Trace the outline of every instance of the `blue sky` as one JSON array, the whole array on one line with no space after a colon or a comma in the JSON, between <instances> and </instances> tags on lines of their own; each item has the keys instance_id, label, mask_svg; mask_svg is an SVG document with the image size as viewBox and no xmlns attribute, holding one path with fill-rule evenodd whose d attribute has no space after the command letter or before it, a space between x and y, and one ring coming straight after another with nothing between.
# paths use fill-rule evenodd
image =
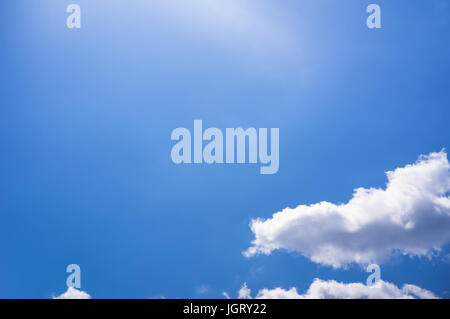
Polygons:
<instances>
[{"instance_id":1,"label":"blue sky","mask_svg":"<svg viewBox=\"0 0 450 319\"><path fill-rule=\"evenodd\" d=\"M3 1L0 6L0 137L0 298L48 298L66 291L66 266L75 263L82 268L82 290L97 298L220 298L224 290L233 297L245 281L254 291L264 288L296 287L300 293L306 291L314 279L364 283L368 275L360 264L338 269L316 263L298 253L281 250L248 258L242 255L255 237L248 225L254 217L268 218L287 207L320 202L346 203L356 187L385 187L386 172L415 162L419 155L437 152L449 147L450 94L448 77L450 69L450 5L445 1L375 1L382 9L382 29L372 31L366 27L368 1L293 1L217 1L206 6L202 1L167 1L79 0L67 1ZM170 158L172 130L180 126L192 129L194 119L202 119L205 127L280 128L280 171L274 175L259 175L259 165L175 165ZM382 279L399 286L409 282L445 298L450 297L450 264L443 261L449 247L442 244L442 251L433 258L396 255L382 264ZM81 5L82 29L66 28L66 8L71 2Z\"/></svg>"}]
</instances>

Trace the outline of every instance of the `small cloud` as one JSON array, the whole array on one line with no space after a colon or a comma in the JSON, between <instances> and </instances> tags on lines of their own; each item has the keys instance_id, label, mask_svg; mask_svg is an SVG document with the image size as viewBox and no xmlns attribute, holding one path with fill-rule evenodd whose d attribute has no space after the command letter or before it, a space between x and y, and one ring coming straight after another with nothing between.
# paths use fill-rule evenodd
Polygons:
<instances>
[{"instance_id":1,"label":"small cloud","mask_svg":"<svg viewBox=\"0 0 450 319\"><path fill-rule=\"evenodd\" d=\"M54 299L91 299L91 296L87 293L85 292L72 287L69 287L67 291L59 296L55 297L52 298Z\"/></svg>"},{"instance_id":2,"label":"small cloud","mask_svg":"<svg viewBox=\"0 0 450 319\"><path fill-rule=\"evenodd\" d=\"M231 299L228 293L224 291L223 293L222 291L222 295L227 299Z\"/></svg>"},{"instance_id":3,"label":"small cloud","mask_svg":"<svg viewBox=\"0 0 450 319\"><path fill-rule=\"evenodd\" d=\"M446 263L450 264L450 254L446 254L442 259L443 262Z\"/></svg>"},{"instance_id":4,"label":"small cloud","mask_svg":"<svg viewBox=\"0 0 450 319\"><path fill-rule=\"evenodd\" d=\"M205 294L209 292L210 291L210 287L207 285L202 285L196 288L196 292L199 294Z\"/></svg>"},{"instance_id":5,"label":"small cloud","mask_svg":"<svg viewBox=\"0 0 450 319\"><path fill-rule=\"evenodd\" d=\"M238 298L241 299L251 299L251 290L248 288L246 283L245 282L238 292Z\"/></svg>"}]
</instances>

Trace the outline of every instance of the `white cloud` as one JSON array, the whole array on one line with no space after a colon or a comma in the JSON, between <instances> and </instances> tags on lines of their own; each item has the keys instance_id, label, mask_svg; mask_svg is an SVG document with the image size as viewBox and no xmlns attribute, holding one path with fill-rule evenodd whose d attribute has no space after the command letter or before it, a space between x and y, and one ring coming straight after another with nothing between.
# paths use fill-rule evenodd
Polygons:
<instances>
[{"instance_id":1,"label":"white cloud","mask_svg":"<svg viewBox=\"0 0 450 319\"><path fill-rule=\"evenodd\" d=\"M238 292L238 298L241 299L250 299L251 297L251 290L248 288L246 283L245 282Z\"/></svg>"},{"instance_id":2,"label":"white cloud","mask_svg":"<svg viewBox=\"0 0 450 319\"><path fill-rule=\"evenodd\" d=\"M431 292L414 285L407 284L400 288L393 284L381 280L375 285L370 287L359 283L351 283L347 284L337 282L333 280L329 281L324 281L316 278L305 294L299 294L296 288L291 288L287 290L281 288L269 289L266 288L259 291L256 297L258 299L417 299L433 299L437 297ZM250 292L245 283L242 288L247 292L246 297L251 299Z\"/></svg>"},{"instance_id":3,"label":"white cloud","mask_svg":"<svg viewBox=\"0 0 450 319\"><path fill-rule=\"evenodd\" d=\"M72 287L69 287L67 291L59 296L52 298L55 299L91 299L91 296L87 293L80 290L78 290Z\"/></svg>"},{"instance_id":4,"label":"white cloud","mask_svg":"<svg viewBox=\"0 0 450 319\"><path fill-rule=\"evenodd\" d=\"M224 291L223 293L222 291L222 295L227 299L230 299L230 297L228 293Z\"/></svg>"},{"instance_id":5,"label":"white cloud","mask_svg":"<svg viewBox=\"0 0 450 319\"><path fill-rule=\"evenodd\" d=\"M339 205L327 202L322 202L311 205L301 205L293 209L287 208L266 220L256 219L251 222L251 229L255 236L252 246L243 254L248 257L258 254L268 254L277 249L284 249L297 252L317 263L338 268L354 262L359 264L380 263L397 251L412 256L430 256L435 251L440 249L450 238L450 182L449 163L445 151L421 157L416 163L386 173L388 180L386 189L372 188L359 188L355 190L352 198L348 203Z\"/></svg>"}]
</instances>

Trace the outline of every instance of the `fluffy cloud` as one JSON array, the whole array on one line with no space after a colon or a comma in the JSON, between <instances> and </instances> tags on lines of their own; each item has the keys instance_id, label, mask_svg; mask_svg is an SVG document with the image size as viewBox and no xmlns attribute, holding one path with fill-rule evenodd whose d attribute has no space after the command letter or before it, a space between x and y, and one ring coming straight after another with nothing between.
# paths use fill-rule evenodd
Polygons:
<instances>
[{"instance_id":1,"label":"fluffy cloud","mask_svg":"<svg viewBox=\"0 0 450 319\"><path fill-rule=\"evenodd\" d=\"M370 287L359 283L351 283L347 284L337 282L333 280L329 281L324 281L316 278L305 294L299 294L296 288L291 288L287 290L281 288L269 289L263 289L259 291L256 297L258 299L417 299L433 299L437 297L431 292L414 285L407 284L400 288L393 284L381 280L375 285ZM239 292L239 297L250 298L250 290L245 283Z\"/></svg>"},{"instance_id":2,"label":"fluffy cloud","mask_svg":"<svg viewBox=\"0 0 450 319\"><path fill-rule=\"evenodd\" d=\"M59 296L52 298L55 299L91 299L91 296L87 293L76 289L72 287L69 287L67 291Z\"/></svg>"},{"instance_id":3,"label":"fluffy cloud","mask_svg":"<svg viewBox=\"0 0 450 319\"><path fill-rule=\"evenodd\" d=\"M251 297L251 290L248 288L246 283L244 283L240 290L238 292L238 298L241 299L250 299Z\"/></svg>"},{"instance_id":4,"label":"fluffy cloud","mask_svg":"<svg viewBox=\"0 0 450 319\"><path fill-rule=\"evenodd\" d=\"M413 256L429 256L449 240L450 236L450 167L445 151L425 156L421 156L416 163L387 172L388 183L385 189L373 188L359 188L355 190L352 198L348 203L339 205L323 202L311 205L301 205L293 209L287 208L266 220L260 219L253 220L250 225L255 237L251 247L243 254L248 257L261 253L268 254L277 249L284 249L297 252L317 263L338 268L354 262L359 264L380 263L396 251Z\"/></svg>"}]
</instances>

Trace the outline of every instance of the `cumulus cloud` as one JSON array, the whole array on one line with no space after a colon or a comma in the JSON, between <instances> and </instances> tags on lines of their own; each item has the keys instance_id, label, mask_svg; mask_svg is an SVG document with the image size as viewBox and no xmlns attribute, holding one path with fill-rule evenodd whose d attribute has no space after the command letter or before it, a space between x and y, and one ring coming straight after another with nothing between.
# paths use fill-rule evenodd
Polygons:
<instances>
[{"instance_id":1,"label":"cumulus cloud","mask_svg":"<svg viewBox=\"0 0 450 319\"><path fill-rule=\"evenodd\" d=\"M400 288L393 284L380 280L375 286L367 286L360 283L340 283L333 280L325 281L319 279L315 279L305 294L299 294L296 288L291 288L287 290L281 288L269 289L261 289L257 294L256 299L418 299L433 299L438 298L431 292L411 284L407 284ZM250 289L244 284L239 292L239 296L241 296L241 290L245 291L242 295L247 298L251 298L250 293Z\"/></svg>"},{"instance_id":2,"label":"cumulus cloud","mask_svg":"<svg viewBox=\"0 0 450 319\"><path fill-rule=\"evenodd\" d=\"M384 262L394 251L411 256L429 256L440 249L450 238L450 181L449 164L446 152L442 151L419 157L416 163L386 173L388 181L385 189L377 188L357 188L349 202L339 205L327 202L322 202L311 205L301 205L293 209L287 208L275 214L267 220L259 219L252 220L250 227L255 236L251 247L243 253L247 258L257 254L269 254L276 249L285 249L289 251L296 251L314 262L339 268L351 263L366 264Z\"/></svg>"},{"instance_id":3,"label":"cumulus cloud","mask_svg":"<svg viewBox=\"0 0 450 319\"><path fill-rule=\"evenodd\" d=\"M91 299L91 296L87 293L72 287L69 287L67 291L59 296L52 298L55 299Z\"/></svg>"}]
</instances>

